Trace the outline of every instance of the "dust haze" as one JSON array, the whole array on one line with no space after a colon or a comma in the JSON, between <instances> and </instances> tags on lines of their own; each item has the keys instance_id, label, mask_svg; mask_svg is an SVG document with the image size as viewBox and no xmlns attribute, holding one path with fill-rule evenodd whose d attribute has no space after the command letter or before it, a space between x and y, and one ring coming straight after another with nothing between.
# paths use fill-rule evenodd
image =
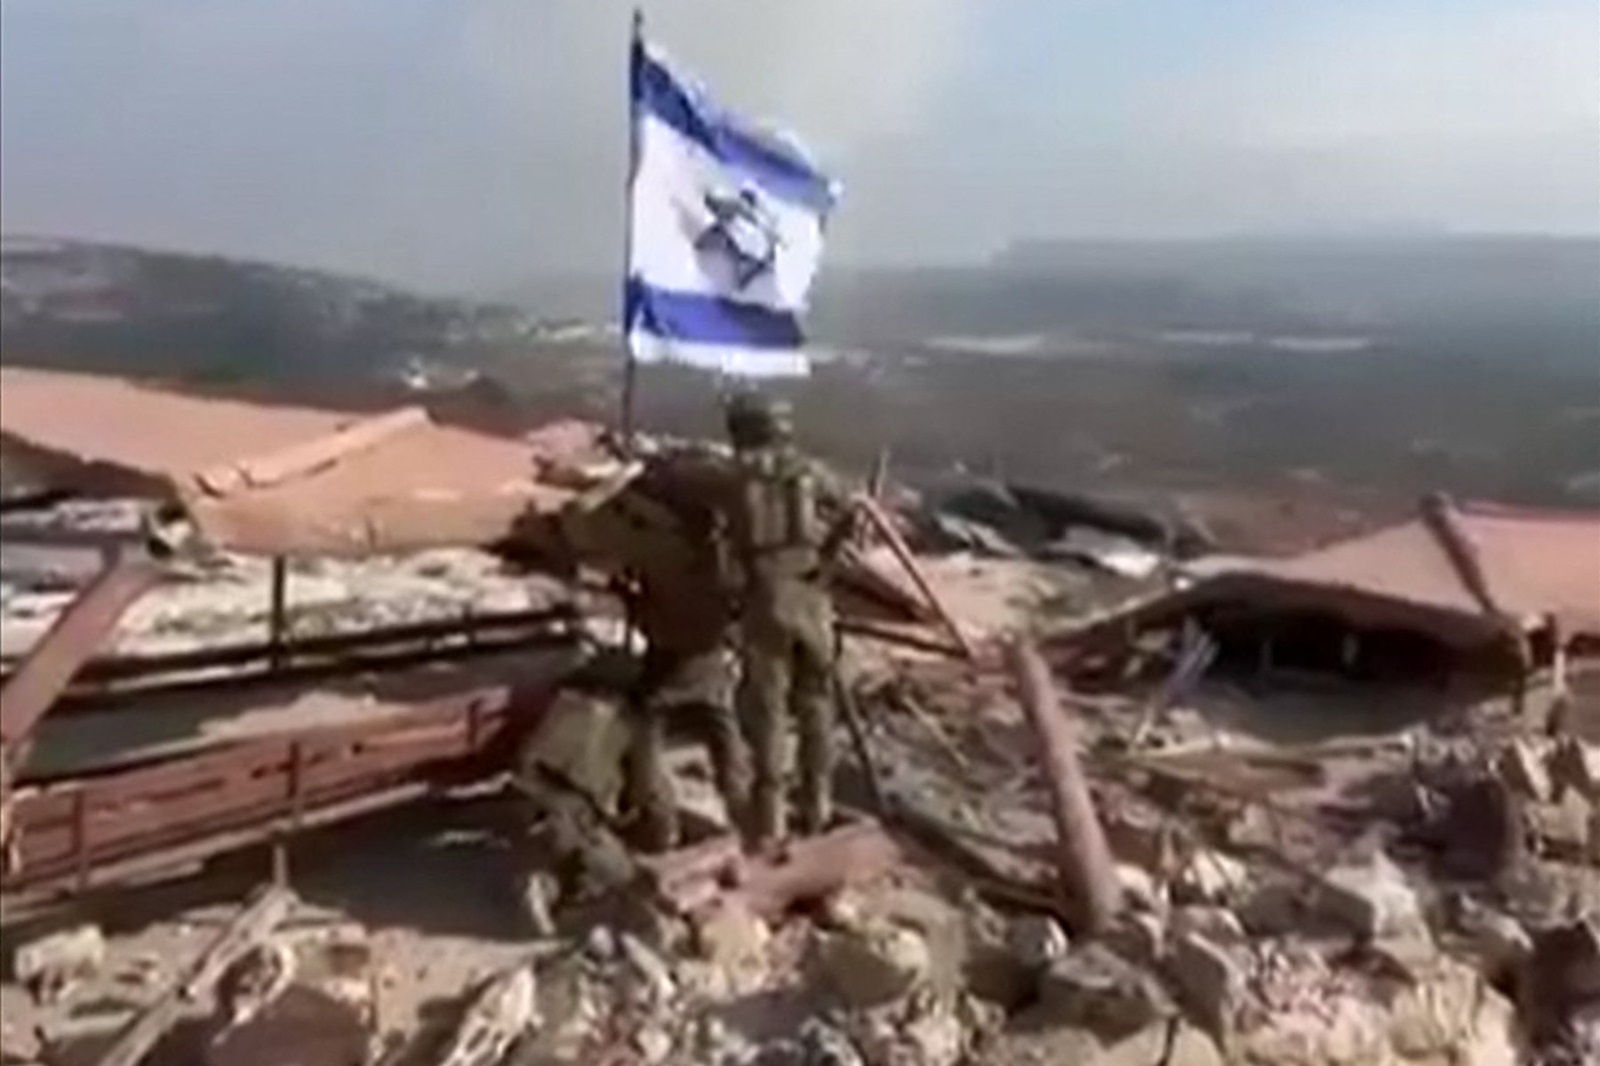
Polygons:
<instances>
[{"instance_id":1,"label":"dust haze","mask_svg":"<svg viewBox=\"0 0 1600 1066\"><path fill-rule=\"evenodd\" d=\"M1591 233L1600 227L1600 8L1557 0L1505 10L1475 5L1287 5L1222 53L1177 16L1186 5L1137 0L992 5L970 0L824 0L803 5L723 1L646 4L650 32L733 104L796 129L847 183L831 256L839 263L974 262L1021 238L1169 236L1403 228ZM504 289L539 275L612 270L619 245L627 8L624 4L341 0L237 3L8 0L3 10L3 204L6 227L352 270L428 287ZM1043 62L1010 62L1032 40Z\"/></svg>"}]
</instances>

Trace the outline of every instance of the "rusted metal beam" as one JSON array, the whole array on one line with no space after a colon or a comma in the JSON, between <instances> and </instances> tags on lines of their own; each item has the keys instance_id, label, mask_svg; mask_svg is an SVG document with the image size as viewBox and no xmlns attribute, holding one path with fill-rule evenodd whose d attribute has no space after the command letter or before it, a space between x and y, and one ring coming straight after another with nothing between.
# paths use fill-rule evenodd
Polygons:
<instances>
[{"instance_id":1,"label":"rusted metal beam","mask_svg":"<svg viewBox=\"0 0 1600 1066\"><path fill-rule=\"evenodd\" d=\"M483 642L490 650L504 650L505 643L535 639L554 626L576 620L576 611L570 603L549 607L402 624L355 632L314 635L294 639L283 649L291 663L303 660L374 659L403 655L409 645L423 645L423 652L438 644L450 642ZM167 676L222 670L264 669L273 651L269 643L259 642L149 655L132 655L98 658L84 665L75 676L75 683L148 682ZM0 673L0 683L12 675Z\"/></svg>"},{"instance_id":2,"label":"rusted metal beam","mask_svg":"<svg viewBox=\"0 0 1600 1066\"><path fill-rule=\"evenodd\" d=\"M1057 863L1063 894L1064 914L1076 932L1093 935L1106 931L1120 907L1120 890L1103 829L1095 811L1078 755L1076 730L1059 703L1051 674L1031 642L1018 638L1007 646L1007 656L1018 686L1020 700L1035 732L1058 833Z\"/></svg>"},{"instance_id":3,"label":"rusted metal beam","mask_svg":"<svg viewBox=\"0 0 1600 1066\"><path fill-rule=\"evenodd\" d=\"M266 488L297 476L305 475L334 464L347 457L374 447L392 436L430 423L424 408L411 406L356 421L330 434L267 454L222 464L199 473L194 478L204 490L215 496L224 496L246 488Z\"/></svg>"},{"instance_id":4,"label":"rusted metal beam","mask_svg":"<svg viewBox=\"0 0 1600 1066\"><path fill-rule=\"evenodd\" d=\"M78 889L105 882L104 869L168 852L181 853L189 860L210 841L212 853L271 838L290 825L322 823L325 811L361 798L415 785L445 784L487 776L508 765L519 732L534 723L551 694L501 684L476 688L418 704L375 721L280 734L112 772L45 783L22 790L14 799L12 865L5 872L4 887L8 893L48 886Z\"/></svg>"},{"instance_id":5,"label":"rusted metal beam","mask_svg":"<svg viewBox=\"0 0 1600 1066\"><path fill-rule=\"evenodd\" d=\"M739 907L764 918L776 918L801 901L818 898L848 886L866 884L890 872L902 859L902 852L876 821L864 820L790 843L781 854L770 856L746 856L734 837L718 838L681 851L641 861L652 877L656 891L680 913L705 913L718 907Z\"/></svg>"},{"instance_id":6,"label":"rusted metal beam","mask_svg":"<svg viewBox=\"0 0 1600 1066\"><path fill-rule=\"evenodd\" d=\"M18 747L25 744L40 720L82 666L95 655L131 605L160 580L161 570L153 561L138 555L124 555L112 563L65 609L0 689L0 743L15 759Z\"/></svg>"},{"instance_id":7,"label":"rusted metal beam","mask_svg":"<svg viewBox=\"0 0 1600 1066\"><path fill-rule=\"evenodd\" d=\"M951 612L929 582L908 546L875 500L858 496L856 504L906 571L913 583L967 659L975 658L975 651L970 641Z\"/></svg>"}]
</instances>

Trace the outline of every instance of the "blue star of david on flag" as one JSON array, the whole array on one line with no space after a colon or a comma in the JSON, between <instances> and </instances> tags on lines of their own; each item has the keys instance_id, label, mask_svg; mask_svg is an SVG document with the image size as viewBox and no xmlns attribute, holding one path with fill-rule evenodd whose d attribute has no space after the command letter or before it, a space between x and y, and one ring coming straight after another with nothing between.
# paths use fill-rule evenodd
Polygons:
<instances>
[{"instance_id":1,"label":"blue star of david on flag","mask_svg":"<svg viewBox=\"0 0 1600 1066\"><path fill-rule=\"evenodd\" d=\"M635 38L631 66L634 150L623 326L632 356L642 363L674 361L744 377L802 375L809 372L800 320L821 259L825 223L840 190L796 145L724 110L701 88L675 72L654 48Z\"/></svg>"}]
</instances>

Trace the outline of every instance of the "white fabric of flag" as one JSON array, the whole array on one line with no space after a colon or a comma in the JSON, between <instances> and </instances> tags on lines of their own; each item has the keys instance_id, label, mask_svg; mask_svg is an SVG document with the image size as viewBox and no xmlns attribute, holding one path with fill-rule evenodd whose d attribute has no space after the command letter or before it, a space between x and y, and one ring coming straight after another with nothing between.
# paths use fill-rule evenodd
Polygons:
<instances>
[{"instance_id":1,"label":"white fabric of flag","mask_svg":"<svg viewBox=\"0 0 1600 1066\"><path fill-rule=\"evenodd\" d=\"M631 77L634 147L623 327L633 357L642 363L678 362L741 377L797 376L809 373L800 321L823 250L825 221L839 194L839 186L819 170L800 147L720 108L701 87L678 75L656 49L636 37L632 48Z\"/></svg>"}]
</instances>

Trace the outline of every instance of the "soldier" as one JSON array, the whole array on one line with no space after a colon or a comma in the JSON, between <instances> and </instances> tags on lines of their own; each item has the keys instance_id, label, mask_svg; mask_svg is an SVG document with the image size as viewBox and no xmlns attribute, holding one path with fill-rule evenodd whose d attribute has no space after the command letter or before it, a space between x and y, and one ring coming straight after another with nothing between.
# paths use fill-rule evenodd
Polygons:
<instances>
[{"instance_id":1,"label":"soldier","mask_svg":"<svg viewBox=\"0 0 1600 1066\"><path fill-rule=\"evenodd\" d=\"M669 724L684 720L707 743L717 789L735 821L745 818L751 789L750 755L734 710L734 675L730 639L732 604L716 542L715 512L681 469L673 513L682 525L690 551L686 557L658 556L640 570L632 592L633 618L648 646L632 698L637 719L630 754L628 779L633 806L641 818L643 844L654 851L676 846L680 836L675 796L664 759Z\"/></svg>"},{"instance_id":2,"label":"soldier","mask_svg":"<svg viewBox=\"0 0 1600 1066\"><path fill-rule=\"evenodd\" d=\"M562 552L574 562L581 558L605 560L623 572L616 584L630 605L630 618L647 645L642 663L626 684L630 706L625 789L629 807L638 820L640 845L662 851L679 843L677 804L664 757L669 726L681 722L692 726L709 747L715 780L732 817L742 818L750 790L749 754L733 708L732 601L723 576L726 569L716 535L722 499L728 484L726 461L685 452L656 457L621 491L592 506L574 506L561 516Z\"/></svg>"},{"instance_id":3,"label":"soldier","mask_svg":"<svg viewBox=\"0 0 1600 1066\"><path fill-rule=\"evenodd\" d=\"M735 454L735 484L727 515L733 577L738 589L743 698L756 769L748 831L756 843L777 842L787 834L784 761L787 719L792 715L797 726L800 787L799 824L804 833L820 832L831 819L834 613L825 572L848 538L850 510L832 529L825 529L819 513L819 473L793 447L787 407L753 392L732 396L726 410L727 429Z\"/></svg>"},{"instance_id":4,"label":"soldier","mask_svg":"<svg viewBox=\"0 0 1600 1066\"><path fill-rule=\"evenodd\" d=\"M628 850L614 830L624 790L625 754L633 740L630 717L616 698L618 663L603 656L587 665L544 713L519 753L515 779L519 790L533 808L531 852L543 868L547 863L562 898L579 899L601 896L632 883L636 870ZM552 900L529 900L532 911L542 911ZM546 925L548 916L531 914L537 925ZM530 891L542 881L536 872L527 887Z\"/></svg>"}]
</instances>

